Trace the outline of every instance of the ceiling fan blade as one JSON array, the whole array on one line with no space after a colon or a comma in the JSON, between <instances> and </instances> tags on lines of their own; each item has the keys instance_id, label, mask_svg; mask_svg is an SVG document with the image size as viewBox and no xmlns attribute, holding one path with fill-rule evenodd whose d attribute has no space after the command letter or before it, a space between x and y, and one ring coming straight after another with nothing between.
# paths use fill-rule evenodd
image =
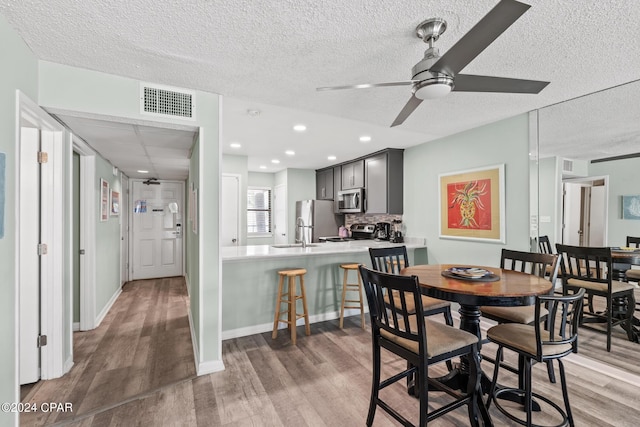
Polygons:
<instances>
[{"instance_id":1,"label":"ceiling fan blade","mask_svg":"<svg viewBox=\"0 0 640 427\"><path fill-rule=\"evenodd\" d=\"M423 100L416 97L413 94L407 103L403 108L390 127L394 127L403 123L421 103Z\"/></svg>"},{"instance_id":2,"label":"ceiling fan blade","mask_svg":"<svg viewBox=\"0 0 640 427\"><path fill-rule=\"evenodd\" d=\"M537 94L549 84L549 82L542 81L518 79L476 75L458 74L455 78L454 91L479 92L493 92L512 93Z\"/></svg>"},{"instance_id":3,"label":"ceiling fan blade","mask_svg":"<svg viewBox=\"0 0 640 427\"><path fill-rule=\"evenodd\" d=\"M531 6L514 0L502 0L486 15L433 65L430 70L444 73L452 76L456 75L510 26Z\"/></svg>"},{"instance_id":4,"label":"ceiling fan blade","mask_svg":"<svg viewBox=\"0 0 640 427\"><path fill-rule=\"evenodd\" d=\"M315 89L318 91L338 90L349 89L360 89L376 87L399 86L407 86L411 85L419 80L409 80L407 81L392 82L380 83L375 83L361 84L340 86L326 87L321 87Z\"/></svg>"}]
</instances>

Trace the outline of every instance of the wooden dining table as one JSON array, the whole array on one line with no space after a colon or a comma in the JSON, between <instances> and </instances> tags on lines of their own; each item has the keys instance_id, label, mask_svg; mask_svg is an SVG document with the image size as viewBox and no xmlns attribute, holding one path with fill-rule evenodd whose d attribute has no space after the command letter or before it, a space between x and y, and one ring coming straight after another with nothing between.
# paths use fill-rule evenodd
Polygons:
<instances>
[{"instance_id":1,"label":"wooden dining table","mask_svg":"<svg viewBox=\"0 0 640 427\"><path fill-rule=\"evenodd\" d=\"M480 324L481 306L525 306L535 304L536 296L550 293L553 284L548 280L535 275L493 267L450 264L413 265L402 269L400 274L407 276L417 276L423 294L428 296L459 303L460 328L477 336L481 349L482 341ZM484 281L447 277L443 276L442 272L453 267L468 268L474 267L488 270L498 277L495 281ZM452 389L465 390L469 377L469 361L462 356L459 366L455 367L447 376L439 379ZM490 381L488 376L482 373L482 384L483 392L488 392Z\"/></svg>"}]
</instances>

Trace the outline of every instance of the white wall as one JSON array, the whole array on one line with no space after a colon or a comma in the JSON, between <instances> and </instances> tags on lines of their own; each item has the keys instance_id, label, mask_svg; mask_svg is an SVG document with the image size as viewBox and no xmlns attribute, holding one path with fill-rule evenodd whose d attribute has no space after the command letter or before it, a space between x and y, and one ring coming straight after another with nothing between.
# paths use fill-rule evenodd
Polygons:
<instances>
[{"instance_id":1,"label":"white wall","mask_svg":"<svg viewBox=\"0 0 640 427\"><path fill-rule=\"evenodd\" d=\"M495 266L499 264L501 249L505 247L516 250L529 250L529 143L528 116L525 114L406 149L404 153L404 223L408 237L427 237L429 263L456 263ZM438 174L495 165L505 163L506 244L453 240L439 238L438 207Z\"/></svg>"}]
</instances>

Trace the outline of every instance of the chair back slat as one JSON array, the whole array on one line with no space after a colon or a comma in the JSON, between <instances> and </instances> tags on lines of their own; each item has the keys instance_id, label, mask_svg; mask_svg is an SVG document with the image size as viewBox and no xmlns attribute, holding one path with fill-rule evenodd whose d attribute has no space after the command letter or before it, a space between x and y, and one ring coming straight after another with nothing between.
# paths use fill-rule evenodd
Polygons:
<instances>
[{"instance_id":1,"label":"chair back slat","mask_svg":"<svg viewBox=\"0 0 640 427\"><path fill-rule=\"evenodd\" d=\"M418 320L423 317L423 308L420 296L418 277L414 276L401 276L373 270L361 265L359 268L368 302L372 328L383 330L398 337L417 342L419 346L426 348L426 336L424 328L424 322L415 322L415 328L407 317L402 318L402 313L406 311L409 299L415 306ZM398 297L385 302L384 293L396 293Z\"/></svg>"},{"instance_id":2,"label":"chair back slat","mask_svg":"<svg viewBox=\"0 0 640 427\"><path fill-rule=\"evenodd\" d=\"M504 269L512 270L544 277L549 273L549 280L553 283L557 277L559 266L559 255L530 252L525 252L503 249L502 251L500 267Z\"/></svg>"},{"instance_id":3,"label":"chair back slat","mask_svg":"<svg viewBox=\"0 0 640 427\"><path fill-rule=\"evenodd\" d=\"M562 296L550 295L537 296L536 304L536 319L540 319L540 314L541 306L546 305L548 312L548 321L545 326L538 322L535 323L537 350L537 358L541 361L545 346L552 346L571 345L572 352L577 352L577 339L585 292L585 288L580 288L575 294ZM544 339L542 338L547 334L549 335ZM544 336L542 332L547 332Z\"/></svg>"},{"instance_id":4,"label":"chair back slat","mask_svg":"<svg viewBox=\"0 0 640 427\"><path fill-rule=\"evenodd\" d=\"M399 274L401 269L409 266L409 262L407 253L406 246L397 246L399 247L383 248L369 248L369 251L373 269L375 270L384 272L390 274Z\"/></svg>"},{"instance_id":5,"label":"chair back slat","mask_svg":"<svg viewBox=\"0 0 640 427\"><path fill-rule=\"evenodd\" d=\"M569 279L574 279L606 284L611 291L611 278L609 273L612 271L612 261L611 248L607 247L587 247L556 244L557 252L562 256L561 267L561 274L565 285Z\"/></svg>"},{"instance_id":6,"label":"chair back slat","mask_svg":"<svg viewBox=\"0 0 640 427\"><path fill-rule=\"evenodd\" d=\"M540 253L548 254L552 254L553 252L551 244L548 236L544 235L546 236L539 236L538 244Z\"/></svg>"}]
</instances>

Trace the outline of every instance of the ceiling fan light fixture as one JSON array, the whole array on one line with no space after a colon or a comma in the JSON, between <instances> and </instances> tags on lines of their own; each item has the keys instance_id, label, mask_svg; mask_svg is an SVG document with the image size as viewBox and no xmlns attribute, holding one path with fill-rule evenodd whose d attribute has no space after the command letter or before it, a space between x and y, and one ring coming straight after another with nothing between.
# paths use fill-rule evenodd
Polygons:
<instances>
[{"instance_id":1,"label":"ceiling fan light fixture","mask_svg":"<svg viewBox=\"0 0 640 427\"><path fill-rule=\"evenodd\" d=\"M417 84L414 93L415 97L422 100L435 99L443 97L449 94L452 90L454 85L452 78L445 76L426 80Z\"/></svg>"}]
</instances>

